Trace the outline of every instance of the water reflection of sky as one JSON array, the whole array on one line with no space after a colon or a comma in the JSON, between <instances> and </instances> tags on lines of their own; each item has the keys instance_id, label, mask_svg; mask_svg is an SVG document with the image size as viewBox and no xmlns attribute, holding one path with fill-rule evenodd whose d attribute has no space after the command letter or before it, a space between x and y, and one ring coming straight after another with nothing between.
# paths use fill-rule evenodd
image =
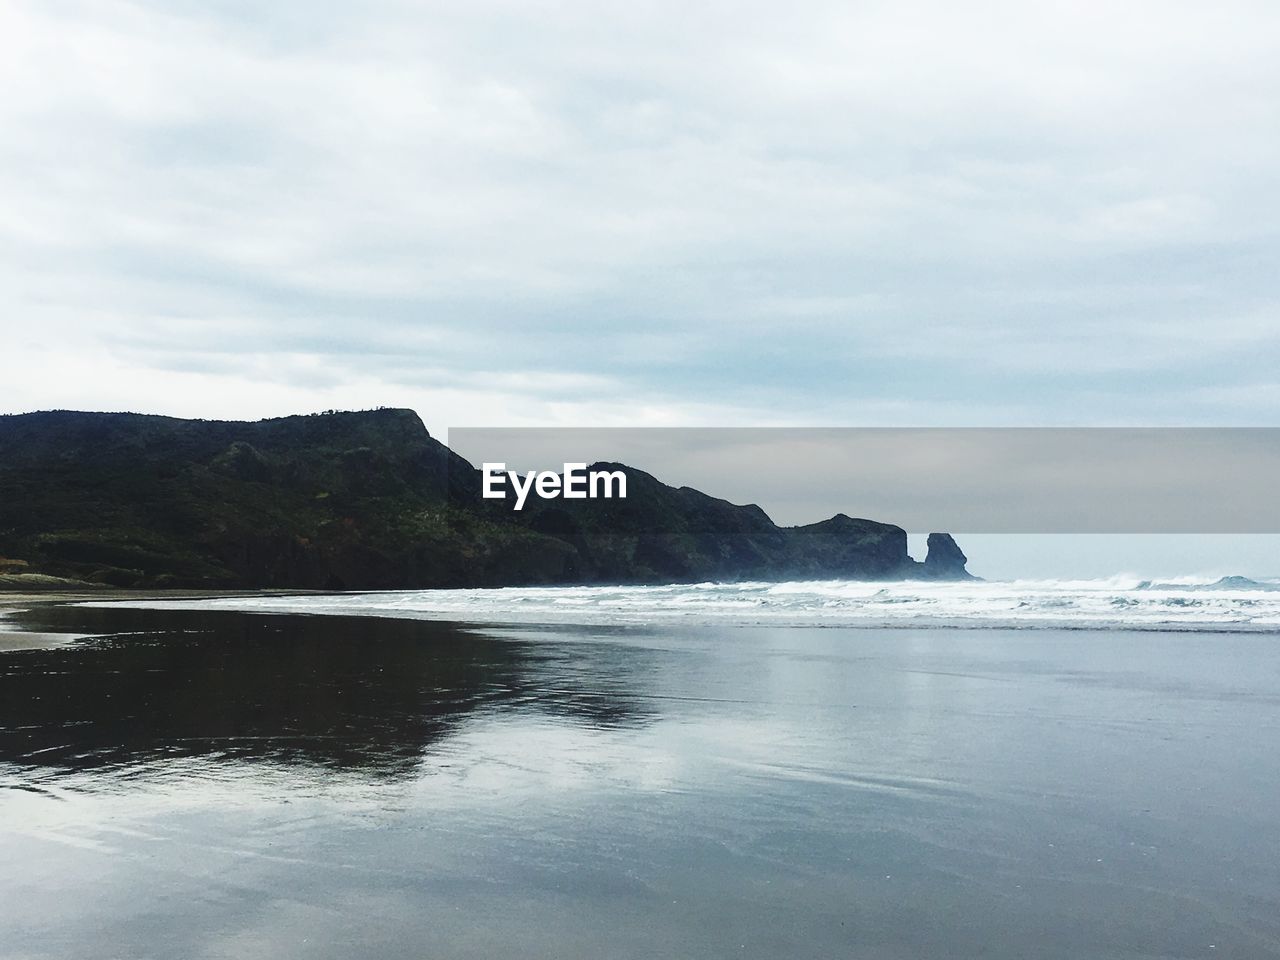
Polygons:
<instances>
[{"instance_id":1,"label":"water reflection of sky","mask_svg":"<svg viewBox=\"0 0 1280 960\"><path fill-rule=\"evenodd\" d=\"M0 876L0 940L14 956L422 957L536 956L1192 956L1280 957L1280 848L1274 831L1280 771L1272 746L1280 727L1280 672L1266 638L1125 634L534 626L494 633L414 621L85 609L44 611L29 622L106 635L96 640L0 657L0 846L12 868Z\"/></svg>"}]
</instances>

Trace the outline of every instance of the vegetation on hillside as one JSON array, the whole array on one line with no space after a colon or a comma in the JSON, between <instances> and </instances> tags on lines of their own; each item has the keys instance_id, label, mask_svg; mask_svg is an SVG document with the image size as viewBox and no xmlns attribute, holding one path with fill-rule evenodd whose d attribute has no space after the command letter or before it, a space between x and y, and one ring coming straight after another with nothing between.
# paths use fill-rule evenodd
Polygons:
<instances>
[{"instance_id":1,"label":"vegetation on hillside","mask_svg":"<svg viewBox=\"0 0 1280 960\"><path fill-rule=\"evenodd\" d=\"M906 554L906 537L899 527L840 516L808 527L779 528L756 506L736 506L687 488L672 488L628 466L627 500L537 502L519 513L479 496L479 472L431 436L412 410L382 409L242 422L185 420L145 415L59 411L0 417L0 572L46 574L123 587L190 587L399 588L582 582L643 582L778 576L897 577L922 571Z\"/></svg>"}]
</instances>

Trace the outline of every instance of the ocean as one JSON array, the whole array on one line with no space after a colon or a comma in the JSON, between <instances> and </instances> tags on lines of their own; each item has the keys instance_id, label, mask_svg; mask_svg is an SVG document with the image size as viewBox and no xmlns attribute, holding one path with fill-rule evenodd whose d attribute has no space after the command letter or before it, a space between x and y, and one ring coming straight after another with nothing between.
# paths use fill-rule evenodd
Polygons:
<instances>
[{"instance_id":1,"label":"ocean","mask_svg":"<svg viewBox=\"0 0 1280 960\"><path fill-rule=\"evenodd\" d=\"M156 609L222 609L272 613L334 614L505 623L748 625L835 627L928 627L1195 630L1226 631L1247 630L1280 631L1280 580L1235 577L1153 580L1124 575L1095 580L933 581L843 581L710 583L658 586L553 587L411 591L156 602L146 605Z\"/></svg>"},{"instance_id":2,"label":"ocean","mask_svg":"<svg viewBox=\"0 0 1280 960\"><path fill-rule=\"evenodd\" d=\"M12 617L9 626L81 637L65 645L0 654L0 958L494 958L706 957L1017 958L1280 958L1280 584L1270 581L1112 580L878 584L844 582L398 592L41 606Z\"/></svg>"}]
</instances>

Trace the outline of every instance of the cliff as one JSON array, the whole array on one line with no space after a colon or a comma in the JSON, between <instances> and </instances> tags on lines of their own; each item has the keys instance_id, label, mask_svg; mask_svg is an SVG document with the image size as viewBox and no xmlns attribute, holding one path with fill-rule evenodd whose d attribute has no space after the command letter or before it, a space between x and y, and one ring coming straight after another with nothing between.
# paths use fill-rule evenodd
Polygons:
<instances>
[{"instance_id":1,"label":"cliff","mask_svg":"<svg viewBox=\"0 0 1280 960\"><path fill-rule=\"evenodd\" d=\"M618 464L602 465L627 472L629 488L626 500L533 501L518 514L499 502L481 500L479 471L429 435L413 411L384 409L245 422L195 421L143 415L55 412L0 417L0 562L10 569L121 586L178 587L406 588L551 583L634 582L841 577L872 579L967 576L959 549L941 552L920 565L907 556L905 533L896 526L840 515L818 524L780 528L757 506L737 506L689 488L671 488L645 472Z\"/></svg>"}]
</instances>

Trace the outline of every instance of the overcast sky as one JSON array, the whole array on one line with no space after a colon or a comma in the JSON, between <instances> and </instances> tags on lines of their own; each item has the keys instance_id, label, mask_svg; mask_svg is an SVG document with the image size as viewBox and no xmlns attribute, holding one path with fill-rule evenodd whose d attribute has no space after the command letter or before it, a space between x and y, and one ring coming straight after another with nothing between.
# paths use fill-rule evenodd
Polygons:
<instances>
[{"instance_id":1,"label":"overcast sky","mask_svg":"<svg viewBox=\"0 0 1280 960\"><path fill-rule=\"evenodd\" d=\"M436 433L452 425L519 424L1225 424L1280 424L1280 4L1263 2L861 3L490 3L8 0L0 6L0 409L126 409L205 417L256 417L337 407L413 406Z\"/></svg>"}]
</instances>

